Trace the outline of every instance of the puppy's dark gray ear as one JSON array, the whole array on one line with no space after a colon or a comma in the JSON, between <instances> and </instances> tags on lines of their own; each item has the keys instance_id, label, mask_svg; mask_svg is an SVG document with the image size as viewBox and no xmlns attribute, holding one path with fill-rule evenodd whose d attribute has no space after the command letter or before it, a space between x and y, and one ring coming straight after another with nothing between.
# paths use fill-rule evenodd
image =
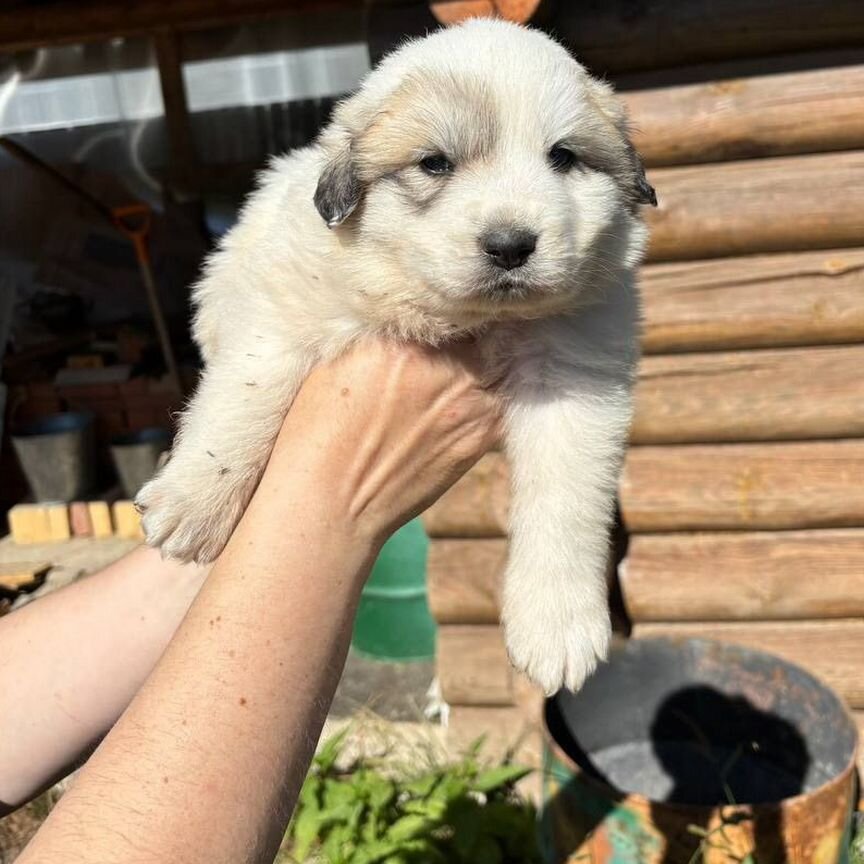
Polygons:
<instances>
[{"instance_id":1,"label":"puppy's dark gray ear","mask_svg":"<svg viewBox=\"0 0 864 864\"><path fill-rule=\"evenodd\" d=\"M629 145L635 173L634 185L636 196L636 201L640 204L649 204L655 207L657 206L657 199L655 189L648 183L645 172L644 166L641 159L633 147Z\"/></svg>"},{"instance_id":2,"label":"puppy's dark gray ear","mask_svg":"<svg viewBox=\"0 0 864 864\"><path fill-rule=\"evenodd\" d=\"M356 174L349 146L340 147L336 155L326 165L319 179L313 200L316 208L330 229L343 223L356 208L362 197L363 186Z\"/></svg>"}]
</instances>

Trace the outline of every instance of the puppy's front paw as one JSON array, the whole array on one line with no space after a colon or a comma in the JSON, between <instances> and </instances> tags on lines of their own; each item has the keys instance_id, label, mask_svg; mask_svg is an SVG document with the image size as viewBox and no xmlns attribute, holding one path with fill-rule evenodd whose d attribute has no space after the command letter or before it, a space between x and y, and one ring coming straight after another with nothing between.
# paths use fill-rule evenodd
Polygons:
<instances>
[{"instance_id":1,"label":"puppy's front paw","mask_svg":"<svg viewBox=\"0 0 864 864\"><path fill-rule=\"evenodd\" d=\"M227 475L199 476L194 467L183 470L183 460L172 459L155 478L148 482L139 492L134 504L142 515L142 526L148 545L160 548L163 556L186 562L206 563L215 559L225 546L239 518L246 500L239 500L243 494L225 479Z\"/></svg>"},{"instance_id":2,"label":"puppy's front paw","mask_svg":"<svg viewBox=\"0 0 864 864\"><path fill-rule=\"evenodd\" d=\"M606 658L611 631L608 610L605 604L589 605L567 597L544 596L532 600L525 598L508 598L503 615L506 645L512 665L544 690L550 696L562 687L577 691L600 662Z\"/></svg>"}]
</instances>

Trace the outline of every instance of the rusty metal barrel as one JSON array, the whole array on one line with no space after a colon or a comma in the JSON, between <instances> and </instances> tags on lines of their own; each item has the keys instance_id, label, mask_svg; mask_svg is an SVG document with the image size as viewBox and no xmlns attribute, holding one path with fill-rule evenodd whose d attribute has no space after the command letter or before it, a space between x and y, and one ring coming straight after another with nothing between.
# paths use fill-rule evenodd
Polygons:
<instances>
[{"instance_id":1,"label":"rusty metal barrel","mask_svg":"<svg viewBox=\"0 0 864 864\"><path fill-rule=\"evenodd\" d=\"M838 864L846 861L855 789L856 727L842 700L826 685L802 669L775 656L729 644L700 640L637 639L620 644L578 695L563 691L546 701L544 807L540 826L546 860L555 864Z\"/></svg>"}]
</instances>

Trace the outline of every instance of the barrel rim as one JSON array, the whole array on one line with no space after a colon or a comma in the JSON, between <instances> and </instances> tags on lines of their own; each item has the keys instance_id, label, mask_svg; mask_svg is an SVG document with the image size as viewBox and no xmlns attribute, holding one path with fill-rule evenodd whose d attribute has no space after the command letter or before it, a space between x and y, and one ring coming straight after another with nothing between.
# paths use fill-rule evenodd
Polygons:
<instances>
[{"instance_id":1,"label":"barrel rim","mask_svg":"<svg viewBox=\"0 0 864 864\"><path fill-rule=\"evenodd\" d=\"M616 646L616 650L626 650L628 645L635 642L671 645L692 644L696 643L712 648L723 650L731 648L777 660L793 667L835 696L843 716L853 735L852 751L848 761L842 770L814 789L775 801L756 803L739 802L720 803L709 805L660 801L637 792L627 792L588 774L571 758L551 734L548 719L550 711L561 691L545 699L543 707L542 730L544 745L563 766L581 781L614 800L627 800L640 806L650 807L660 805L686 813L706 814L728 809L756 812L768 809L789 808L823 795L849 781L856 770L857 758L861 743L858 729L848 705L822 677L778 655L737 643L696 637L669 637L653 636L630 639Z\"/></svg>"}]
</instances>

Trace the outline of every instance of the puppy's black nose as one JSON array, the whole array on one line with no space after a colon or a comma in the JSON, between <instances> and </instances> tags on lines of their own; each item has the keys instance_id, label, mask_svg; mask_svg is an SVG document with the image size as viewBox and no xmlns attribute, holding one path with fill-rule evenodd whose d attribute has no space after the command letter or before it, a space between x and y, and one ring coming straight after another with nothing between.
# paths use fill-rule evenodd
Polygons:
<instances>
[{"instance_id":1,"label":"puppy's black nose","mask_svg":"<svg viewBox=\"0 0 864 864\"><path fill-rule=\"evenodd\" d=\"M525 229L508 227L492 230L481 237L481 247L494 265L506 270L510 270L522 266L535 249L537 241L537 235Z\"/></svg>"}]
</instances>

